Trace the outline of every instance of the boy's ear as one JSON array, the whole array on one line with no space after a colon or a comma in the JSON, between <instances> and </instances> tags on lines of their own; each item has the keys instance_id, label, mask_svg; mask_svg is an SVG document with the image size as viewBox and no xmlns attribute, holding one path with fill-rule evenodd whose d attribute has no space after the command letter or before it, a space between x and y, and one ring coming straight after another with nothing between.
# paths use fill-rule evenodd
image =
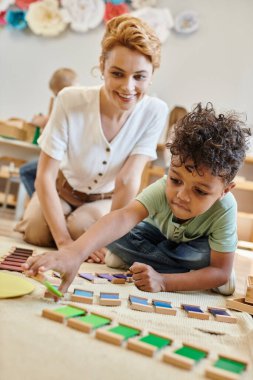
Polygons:
<instances>
[{"instance_id":1,"label":"boy's ear","mask_svg":"<svg viewBox=\"0 0 253 380\"><path fill-rule=\"evenodd\" d=\"M232 182L230 183L224 188L223 193L221 197L222 197L230 191L236 186L235 182Z\"/></svg>"}]
</instances>

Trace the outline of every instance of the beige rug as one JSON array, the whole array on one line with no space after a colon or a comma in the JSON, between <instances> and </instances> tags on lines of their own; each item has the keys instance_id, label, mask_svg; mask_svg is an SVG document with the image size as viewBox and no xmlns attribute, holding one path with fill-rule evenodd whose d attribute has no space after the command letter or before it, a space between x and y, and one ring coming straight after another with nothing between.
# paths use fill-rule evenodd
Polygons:
<instances>
[{"instance_id":1,"label":"beige rug","mask_svg":"<svg viewBox=\"0 0 253 380\"><path fill-rule=\"evenodd\" d=\"M97 340L93 334L88 335L72 329L62 324L51 321L41 317L41 313L44 308L54 308L56 304L43 298L45 288L40 284L31 280L35 286L35 290L32 294L14 299L0 300L0 380L77 380L81 379L94 380L114 380L119 379L123 380L186 379L192 380L205 378L204 371L206 367L214 362L218 354L227 354L253 362L253 318L246 313L231 311L238 319L237 325L218 322L212 319L205 321L188 318L183 310L178 309L176 316L169 316L152 313L147 313L130 310L127 304L127 299L129 294L158 299L171 301L173 306L179 308L181 303L186 303L200 306L204 310L209 306L225 307L226 298L209 292L160 293L152 294L139 291L133 284L122 285L104 284L91 284L87 281L77 277L74 284L69 288L71 292L76 284L81 288L94 291L96 298L100 291L119 292L123 304L118 307L105 307L97 305L85 305L88 310L100 312L113 318L115 322L123 322L135 325L146 331L150 330L165 333L174 340L174 345L158 353L154 358L149 358L121 347L117 347ZM182 370L162 362L162 356L165 351L170 351L181 346L182 342L193 343L209 350L210 354L208 358L199 362L191 372ZM84 263L79 271L86 272L114 272L103 265ZM0 256L7 253L11 246L15 245L15 240L3 238L0 241ZM252 364L249 369L241 378L245 380L253 380ZM17 246L29 246L24 243Z\"/></svg>"}]
</instances>

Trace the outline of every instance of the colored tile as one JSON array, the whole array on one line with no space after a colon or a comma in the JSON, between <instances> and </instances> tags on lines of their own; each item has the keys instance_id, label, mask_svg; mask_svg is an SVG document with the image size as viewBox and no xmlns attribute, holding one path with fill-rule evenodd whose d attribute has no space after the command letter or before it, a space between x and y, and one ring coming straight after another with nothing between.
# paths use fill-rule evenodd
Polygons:
<instances>
[{"instance_id":1,"label":"colored tile","mask_svg":"<svg viewBox=\"0 0 253 380\"><path fill-rule=\"evenodd\" d=\"M203 313L203 310L199 309L201 308L197 306L187 305L183 305L181 306L185 309L183 310L189 311Z\"/></svg>"},{"instance_id":2,"label":"colored tile","mask_svg":"<svg viewBox=\"0 0 253 380\"><path fill-rule=\"evenodd\" d=\"M143 299L138 297L132 296L129 297L129 298L131 302L132 303L136 303L146 305L148 305L148 301L147 299Z\"/></svg>"},{"instance_id":3,"label":"colored tile","mask_svg":"<svg viewBox=\"0 0 253 380\"><path fill-rule=\"evenodd\" d=\"M159 307L168 308L172 308L171 304L165 301L158 301L154 300L153 303L154 306Z\"/></svg>"},{"instance_id":4,"label":"colored tile","mask_svg":"<svg viewBox=\"0 0 253 380\"><path fill-rule=\"evenodd\" d=\"M92 313L82 317L78 317L77 320L81 321L88 324L93 325L91 326L95 329L102 326L107 325L111 323L111 320L107 318L94 314L93 315Z\"/></svg>"},{"instance_id":5,"label":"colored tile","mask_svg":"<svg viewBox=\"0 0 253 380\"><path fill-rule=\"evenodd\" d=\"M243 363L238 362L227 358L220 357L214 365L214 367L215 367L232 372L237 373L241 373L246 370L246 365Z\"/></svg>"},{"instance_id":6,"label":"colored tile","mask_svg":"<svg viewBox=\"0 0 253 380\"><path fill-rule=\"evenodd\" d=\"M192 347L184 346L175 351L173 352L179 355L184 356L188 358L192 359L196 361L198 361L206 357L207 356L206 352L202 351Z\"/></svg>"},{"instance_id":7,"label":"colored tile","mask_svg":"<svg viewBox=\"0 0 253 380\"><path fill-rule=\"evenodd\" d=\"M79 296L86 297L93 297L93 292L91 291L87 291L80 289L74 289L74 294Z\"/></svg>"},{"instance_id":8,"label":"colored tile","mask_svg":"<svg viewBox=\"0 0 253 380\"><path fill-rule=\"evenodd\" d=\"M70 306L66 306L53 310L54 312L59 313L63 315L67 318L70 318L85 315L86 312L83 310Z\"/></svg>"},{"instance_id":9,"label":"colored tile","mask_svg":"<svg viewBox=\"0 0 253 380\"><path fill-rule=\"evenodd\" d=\"M166 346L171 344L171 340L169 339L164 338L153 334L150 334L146 336L139 339L139 341L147 343L156 347L159 349L160 349Z\"/></svg>"},{"instance_id":10,"label":"colored tile","mask_svg":"<svg viewBox=\"0 0 253 380\"><path fill-rule=\"evenodd\" d=\"M136 329L126 326L122 325L118 325L118 326L112 328L107 331L123 336L126 339L128 339L132 337L136 336L140 334L140 330Z\"/></svg>"},{"instance_id":11,"label":"colored tile","mask_svg":"<svg viewBox=\"0 0 253 380\"><path fill-rule=\"evenodd\" d=\"M108 293L100 293L100 298L103 299L119 299L119 295L118 294Z\"/></svg>"},{"instance_id":12,"label":"colored tile","mask_svg":"<svg viewBox=\"0 0 253 380\"><path fill-rule=\"evenodd\" d=\"M215 316L218 315L230 316L230 314L225 310L218 309L212 308L210 308L208 309L211 314Z\"/></svg>"}]
</instances>

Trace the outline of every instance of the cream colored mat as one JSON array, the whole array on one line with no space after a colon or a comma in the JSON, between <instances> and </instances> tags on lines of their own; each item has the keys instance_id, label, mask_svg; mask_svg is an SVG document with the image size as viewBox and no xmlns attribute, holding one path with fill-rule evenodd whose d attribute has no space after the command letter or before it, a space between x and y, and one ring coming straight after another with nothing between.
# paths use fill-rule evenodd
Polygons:
<instances>
[{"instance_id":1,"label":"cream colored mat","mask_svg":"<svg viewBox=\"0 0 253 380\"><path fill-rule=\"evenodd\" d=\"M1 380L65 380L69 379L106 380L173 379L204 379L204 369L215 360L218 353L231 355L253 361L253 320L249 314L231 311L238 319L238 324L229 324L217 322L212 319L205 321L187 318L184 311L179 308L176 316L170 316L134 311L128 308L127 299L129 294L171 301L173 306L179 307L182 302L201 306L204 310L209 306L224 307L226 298L209 292L167 293L160 293L152 294L139 291L133 284L122 285L104 284L91 284L87 281L76 277L75 284L68 290L72 291L75 285L84 289L93 290L97 297L100 291L119 292L123 304L119 307L105 307L97 305L86 305L87 309L100 312L114 318L115 323L118 321L133 324L145 330L152 330L163 332L170 336L174 341L174 346L166 349L168 351L180 346L184 342L193 343L210 350L210 356L201 362L191 371L180 370L161 361L164 349L152 359L128 350L124 347L118 347L96 340L93 334L88 335L41 317L41 311L45 308L55 308L54 302L43 299L44 287L40 284L31 280L36 288L32 294L19 298L0 301L0 340L1 344L0 359L0 366ZM112 272L112 270L103 265L90 264L84 263L81 268L81 272ZM10 238L1 242L0 254L7 253L10 247L15 243ZM242 379L252 380L253 376L252 365L244 375Z\"/></svg>"}]
</instances>

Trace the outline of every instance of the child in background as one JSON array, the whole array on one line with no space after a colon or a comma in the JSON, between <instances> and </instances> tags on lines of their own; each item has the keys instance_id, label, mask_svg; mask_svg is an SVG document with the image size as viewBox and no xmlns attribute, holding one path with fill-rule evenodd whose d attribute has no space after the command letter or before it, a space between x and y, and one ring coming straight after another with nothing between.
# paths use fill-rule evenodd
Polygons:
<instances>
[{"instance_id":1,"label":"child in background","mask_svg":"<svg viewBox=\"0 0 253 380\"><path fill-rule=\"evenodd\" d=\"M60 68L54 72L49 82L49 87L52 92L54 96L51 97L49 106L48 115L38 114L33 117L31 122L35 125L43 129L47 123L53 107L54 99L61 90L66 87L77 85L78 78L76 72L69 68ZM19 172L21 181L24 185L29 196L31 198L35 190L34 186L37 170L38 161L37 159L26 163L21 167Z\"/></svg>"},{"instance_id":2,"label":"child in background","mask_svg":"<svg viewBox=\"0 0 253 380\"><path fill-rule=\"evenodd\" d=\"M49 252L41 256L29 258L24 268L31 275L51 269L59 271L63 278L60 290L64 292L73 280L80 265L92 252L103 246L107 246L109 250L106 257L107 265L119 268L123 264L131 270L135 284L140 290L153 292L166 291L187 291L213 289L225 295L234 293L235 281L232 270L237 241L237 204L230 190L235 186L233 180L244 160L247 147L247 137L251 133L236 114L217 115L209 102L204 109L201 104L177 122L171 142L167 144L172 154L168 175L148 187L123 209L116 210L104 216L74 243L61 249L57 252Z\"/></svg>"}]
</instances>

